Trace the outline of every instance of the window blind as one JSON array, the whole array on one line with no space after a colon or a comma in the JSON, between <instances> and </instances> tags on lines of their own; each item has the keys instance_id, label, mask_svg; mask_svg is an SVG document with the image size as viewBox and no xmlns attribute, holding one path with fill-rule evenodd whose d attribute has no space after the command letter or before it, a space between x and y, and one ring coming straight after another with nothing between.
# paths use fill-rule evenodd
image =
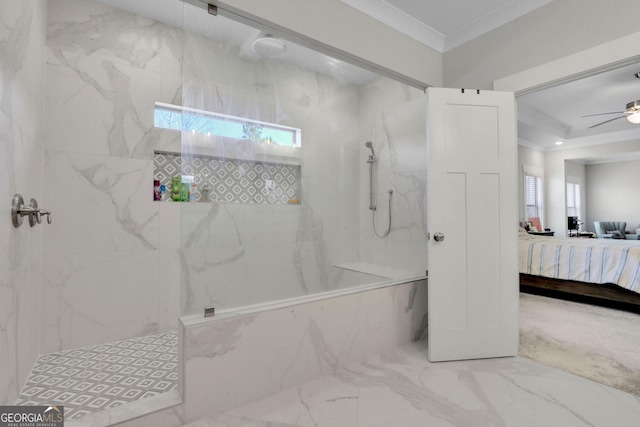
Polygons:
<instances>
[{"instance_id":1,"label":"window blind","mask_svg":"<svg viewBox=\"0 0 640 427\"><path fill-rule=\"evenodd\" d=\"M537 217L540 218L540 222L543 223L543 178L542 173L535 170L525 168L524 171L525 198L525 219Z\"/></svg>"}]
</instances>

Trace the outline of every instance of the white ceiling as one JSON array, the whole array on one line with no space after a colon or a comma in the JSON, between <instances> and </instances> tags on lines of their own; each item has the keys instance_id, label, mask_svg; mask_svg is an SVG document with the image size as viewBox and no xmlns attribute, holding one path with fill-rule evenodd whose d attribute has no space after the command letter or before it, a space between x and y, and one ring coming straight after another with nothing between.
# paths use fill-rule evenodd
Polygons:
<instances>
[{"instance_id":1,"label":"white ceiling","mask_svg":"<svg viewBox=\"0 0 640 427\"><path fill-rule=\"evenodd\" d=\"M586 115L624 111L627 103L640 99L640 80L634 76L640 71L640 62L638 62L577 80L524 95L518 98L518 131L521 144L544 150L567 148L630 140L640 138L640 126L629 123L624 117L590 129L588 128L602 122L622 116L622 114L608 114L592 117L582 117ZM556 146L555 141L564 141L563 146Z\"/></svg>"},{"instance_id":2,"label":"white ceiling","mask_svg":"<svg viewBox=\"0 0 640 427\"><path fill-rule=\"evenodd\" d=\"M552 0L394 0L340 0L343 2L406 34L440 52L445 52L551 2Z\"/></svg>"},{"instance_id":3,"label":"white ceiling","mask_svg":"<svg viewBox=\"0 0 640 427\"><path fill-rule=\"evenodd\" d=\"M627 103L640 99L640 80L633 75L640 71L639 63L518 97L519 140L521 144L544 150L548 150L619 141L640 138L640 125L633 125L623 118L592 129L587 128L592 125L617 116L611 115L583 119L583 115L624 110ZM468 41L546 4L552 0L340 0L351 6L442 52ZM198 32L239 45L256 36L257 31L231 21L213 26L207 13L184 2L185 12L190 14L188 21ZM104 3L180 27L183 17L181 0L98 0ZM288 61L307 66L313 63L318 72L344 73L353 81L370 79L372 75L359 69L312 52L307 49L291 44L288 48ZM564 145L560 148L553 143L564 140ZM202 4L195 0L189 0L196 4Z\"/></svg>"}]
</instances>

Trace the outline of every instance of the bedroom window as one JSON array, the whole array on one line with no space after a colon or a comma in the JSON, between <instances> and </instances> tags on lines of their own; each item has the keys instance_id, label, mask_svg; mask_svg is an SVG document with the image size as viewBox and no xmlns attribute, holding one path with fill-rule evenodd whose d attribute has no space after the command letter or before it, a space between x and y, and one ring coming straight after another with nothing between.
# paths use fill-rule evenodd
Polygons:
<instances>
[{"instance_id":1,"label":"bedroom window","mask_svg":"<svg viewBox=\"0 0 640 427\"><path fill-rule=\"evenodd\" d=\"M580 199L580 185L575 183L567 183L566 187L566 195L567 199L566 203L567 213L568 216L573 216L580 217L580 206L581 208Z\"/></svg>"},{"instance_id":2,"label":"bedroom window","mask_svg":"<svg viewBox=\"0 0 640 427\"><path fill-rule=\"evenodd\" d=\"M543 177L542 172L534 169L525 167L524 173L525 197L525 215L527 219L532 218L540 218L540 222L543 223Z\"/></svg>"}]
</instances>

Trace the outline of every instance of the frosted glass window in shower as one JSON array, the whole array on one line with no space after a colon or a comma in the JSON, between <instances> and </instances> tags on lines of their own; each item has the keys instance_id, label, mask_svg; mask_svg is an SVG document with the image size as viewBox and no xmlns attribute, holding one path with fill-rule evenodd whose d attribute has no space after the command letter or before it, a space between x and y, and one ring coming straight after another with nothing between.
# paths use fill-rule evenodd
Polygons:
<instances>
[{"instance_id":1,"label":"frosted glass window in shower","mask_svg":"<svg viewBox=\"0 0 640 427\"><path fill-rule=\"evenodd\" d=\"M189 109L169 104L157 103L155 108L154 119L154 126L156 127L209 135L251 140L264 143L292 147L301 147L301 133L300 129L238 117L193 109Z\"/></svg>"}]
</instances>

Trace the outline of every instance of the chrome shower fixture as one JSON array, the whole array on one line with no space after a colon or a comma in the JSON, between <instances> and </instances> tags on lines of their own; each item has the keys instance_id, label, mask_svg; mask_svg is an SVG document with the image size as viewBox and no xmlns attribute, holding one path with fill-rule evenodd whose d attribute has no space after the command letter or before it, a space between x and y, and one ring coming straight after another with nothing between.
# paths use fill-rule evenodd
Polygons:
<instances>
[{"instance_id":1,"label":"chrome shower fixture","mask_svg":"<svg viewBox=\"0 0 640 427\"><path fill-rule=\"evenodd\" d=\"M390 233L392 217L391 214L391 203L393 191L392 189L388 189L389 214L389 218L387 231L382 235L377 232L376 227L375 215L377 210L376 201L376 178L374 169L376 165L377 160L373 146L371 141L365 142L365 146L371 150L371 153L368 157L367 162L369 166L370 200L369 208L372 212L372 216L373 230L376 235L381 238L385 237Z\"/></svg>"},{"instance_id":2,"label":"chrome shower fixture","mask_svg":"<svg viewBox=\"0 0 640 427\"><path fill-rule=\"evenodd\" d=\"M269 58L276 58L282 55L286 52L286 46L285 42L281 39L275 37L271 34L266 33L264 36L257 39L253 42L252 47L254 52L262 57Z\"/></svg>"},{"instance_id":3,"label":"chrome shower fixture","mask_svg":"<svg viewBox=\"0 0 640 427\"><path fill-rule=\"evenodd\" d=\"M376 158L375 153L373 147L373 145L371 141L367 141L365 144L365 146L369 148L371 150L371 154L370 154L367 162L370 163L372 163L376 161Z\"/></svg>"}]
</instances>

